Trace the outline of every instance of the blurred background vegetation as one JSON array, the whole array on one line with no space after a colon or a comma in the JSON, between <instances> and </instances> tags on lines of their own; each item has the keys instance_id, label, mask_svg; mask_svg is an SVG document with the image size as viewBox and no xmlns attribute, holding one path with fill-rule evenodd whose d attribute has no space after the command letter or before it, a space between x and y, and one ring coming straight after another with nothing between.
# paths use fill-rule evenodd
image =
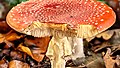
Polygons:
<instances>
[{"instance_id":1,"label":"blurred background vegetation","mask_svg":"<svg viewBox=\"0 0 120 68\"><path fill-rule=\"evenodd\" d=\"M0 20L5 20L5 18L9 10L13 7L22 2L28 1L26 0L0 0Z\"/></svg>"},{"instance_id":2,"label":"blurred background vegetation","mask_svg":"<svg viewBox=\"0 0 120 68\"><path fill-rule=\"evenodd\" d=\"M5 2L10 6L8 7L12 7L22 2L28 1L26 0L4 0L4 2Z\"/></svg>"}]
</instances>

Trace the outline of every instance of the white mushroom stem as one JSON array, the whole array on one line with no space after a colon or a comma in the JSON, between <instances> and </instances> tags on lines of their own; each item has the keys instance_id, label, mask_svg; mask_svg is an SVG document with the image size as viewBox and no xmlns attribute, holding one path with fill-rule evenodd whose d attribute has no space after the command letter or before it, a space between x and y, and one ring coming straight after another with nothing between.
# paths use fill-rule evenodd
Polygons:
<instances>
[{"instance_id":1,"label":"white mushroom stem","mask_svg":"<svg viewBox=\"0 0 120 68\"><path fill-rule=\"evenodd\" d=\"M51 41L50 41L48 49L46 55L47 56L50 58L51 64L51 68L65 68L66 62L67 61L63 58L66 56L70 56L72 53L71 45L70 44L67 37L66 37L60 33L52 37Z\"/></svg>"},{"instance_id":2,"label":"white mushroom stem","mask_svg":"<svg viewBox=\"0 0 120 68\"><path fill-rule=\"evenodd\" d=\"M65 68L66 62L67 60L71 59L75 60L77 58L85 57L83 49L83 39L82 38L72 37L67 37L60 33L56 34L58 35L53 36L49 44L48 49L46 55L46 56L50 58L51 64L51 68Z\"/></svg>"},{"instance_id":3,"label":"white mushroom stem","mask_svg":"<svg viewBox=\"0 0 120 68\"><path fill-rule=\"evenodd\" d=\"M82 38L72 37L68 37L69 40L72 47L72 52L71 59L74 60L77 58L85 57L84 53L84 49L83 45L84 47L83 43L83 39Z\"/></svg>"}]
</instances>

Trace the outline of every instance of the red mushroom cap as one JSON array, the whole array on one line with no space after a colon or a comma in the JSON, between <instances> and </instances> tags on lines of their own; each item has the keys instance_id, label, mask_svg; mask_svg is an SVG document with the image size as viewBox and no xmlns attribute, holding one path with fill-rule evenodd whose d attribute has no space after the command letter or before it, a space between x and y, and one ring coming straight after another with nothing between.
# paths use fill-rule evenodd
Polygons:
<instances>
[{"instance_id":1,"label":"red mushroom cap","mask_svg":"<svg viewBox=\"0 0 120 68\"><path fill-rule=\"evenodd\" d=\"M33 22L38 21L40 22L38 23L46 23L57 24L61 23L62 24L69 24L71 29L75 29L79 28L80 25L91 25L95 27L98 33L105 30L110 27L115 23L116 17L115 13L114 12L110 7L103 3L97 1L89 0L72 0L54 1L42 1L44 2L37 0L39 1L28 1L20 4L11 9L7 16L7 21L10 26L14 29L20 32L21 32L33 23Z\"/></svg>"}]
</instances>

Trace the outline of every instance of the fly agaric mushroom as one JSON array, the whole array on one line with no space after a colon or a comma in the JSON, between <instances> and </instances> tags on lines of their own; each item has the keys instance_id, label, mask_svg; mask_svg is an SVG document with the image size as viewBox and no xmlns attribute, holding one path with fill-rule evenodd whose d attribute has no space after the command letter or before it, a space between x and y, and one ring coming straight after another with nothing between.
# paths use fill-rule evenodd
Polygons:
<instances>
[{"instance_id":1,"label":"fly agaric mushroom","mask_svg":"<svg viewBox=\"0 0 120 68\"><path fill-rule=\"evenodd\" d=\"M106 30L107 29L112 26L115 22L116 16L114 12L110 7L103 3L97 1L89 0L42 0L44 1L38 0L34 0L36 1L30 1L24 2L12 8L8 14L6 19L9 26L17 31L25 34L34 36L35 37L39 37L52 36L52 38L49 44L48 50L46 55L51 59L52 67L53 68L65 68L65 59L66 59L68 55L72 58L76 57L80 57L82 51L82 56L84 56L83 49L79 50L79 47L83 48L83 44L82 39L94 36L99 33ZM73 52L71 48L75 49L74 50Z\"/></svg>"}]
</instances>

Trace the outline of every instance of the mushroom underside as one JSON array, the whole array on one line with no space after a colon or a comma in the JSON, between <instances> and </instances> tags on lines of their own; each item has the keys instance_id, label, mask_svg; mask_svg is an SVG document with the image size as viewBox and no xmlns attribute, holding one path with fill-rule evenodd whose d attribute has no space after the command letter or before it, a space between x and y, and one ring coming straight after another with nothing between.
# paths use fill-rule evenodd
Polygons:
<instances>
[{"instance_id":1,"label":"mushroom underside","mask_svg":"<svg viewBox=\"0 0 120 68\"><path fill-rule=\"evenodd\" d=\"M88 38L96 35L101 32L103 31L99 31L95 26L91 25L79 25L77 26L79 27L74 29L69 27L69 25L65 24L57 24L49 23L51 24L36 22L33 23L33 24L29 26L25 29L22 31L22 33L34 36L35 37L40 37L51 36L56 35L60 33L68 37L73 37L84 38Z\"/></svg>"}]
</instances>

